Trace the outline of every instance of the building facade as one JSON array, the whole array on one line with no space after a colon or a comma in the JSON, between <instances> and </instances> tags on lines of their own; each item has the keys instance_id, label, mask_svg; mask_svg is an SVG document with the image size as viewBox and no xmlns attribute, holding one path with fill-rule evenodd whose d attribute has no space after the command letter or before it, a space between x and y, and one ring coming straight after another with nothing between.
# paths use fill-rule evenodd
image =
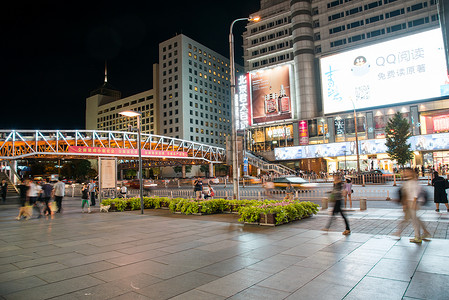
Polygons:
<instances>
[{"instance_id":1,"label":"building facade","mask_svg":"<svg viewBox=\"0 0 449 300\"><path fill-rule=\"evenodd\" d=\"M159 134L221 147L225 146L226 138L231 132L230 81L229 59L182 34L160 43L159 48L159 56L160 68L159 72L160 84L159 88L160 100L159 106L160 114L159 124L160 128ZM238 67L238 71L242 71L242 67Z\"/></svg>"},{"instance_id":2,"label":"building facade","mask_svg":"<svg viewBox=\"0 0 449 300\"><path fill-rule=\"evenodd\" d=\"M265 72L275 74L279 68L289 68L289 78L282 83L283 90L287 90L286 97L264 95L265 98L276 98L268 104L280 109L265 110L265 116L272 115L261 122L254 114L258 106L258 94L251 90L252 125L247 129L248 148L270 160L278 160L293 168L318 171L323 170L354 169L356 163L353 151L356 133L361 145L366 145L360 160L363 169L378 168L392 170L394 164L385 153L385 148L377 149L385 140L385 126L391 116L398 110L410 121L412 135L421 137L421 142L432 143L436 133L443 141L448 131L449 110L447 69L437 65L446 65L444 55L444 40L441 33L438 4L436 0L421 1L417 0L318 0L314 1L294 0L285 1L273 0L262 0L260 10L254 13L261 16L261 22L248 24L244 36L245 67L249 73L250 89L259 89L257 74ZM414 165L436 165L449 163L449 140L447 146L412 146L415 151ZM282 116L281 98L289 98L291 114ZM433 87L423 79L438 83ZM266 82L277 83L267 75ZM426 47L437 40L432 49ZM431 73L439 75L432 79ZM347 69L348 73L333 71L340 71Z\"/></svg>"},{"instance_id":3,"label":"building facade","mask_svg":"<svg viewBox=\"0 0 449 300\"><path fill-rule=\"evenodd\" d=\"M136 118L131 118L120 115L119 112L126 110L131 110L138 111L142 113L141 129L143 133L154 134L158 134L159 99L158 95L159 89L158 71L159 67L158 64L153 64L153 88L149 90L121 99L121 93L107 83L107 79L105 79L105 83L99 88L91 92L91 96L86 99L86 129L95 130L120 131L128 131L130 126L137 126L137 122Z\"/></svg>"}]
</instances>

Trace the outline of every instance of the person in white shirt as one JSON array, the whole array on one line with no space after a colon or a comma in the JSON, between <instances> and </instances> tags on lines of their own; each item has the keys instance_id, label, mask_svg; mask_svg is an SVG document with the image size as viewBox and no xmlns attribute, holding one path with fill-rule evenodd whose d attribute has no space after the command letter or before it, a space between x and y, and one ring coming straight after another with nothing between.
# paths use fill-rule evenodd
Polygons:
<instances>
[{"instance_id":1,"label":"person in white shirt","mask_svg":"<svg viewBox=\"0 0 449 300\"><path fill-rule=\"evenodd\" d=\"M57 213L61 213L62 211L62 200L65 194L65 183L59 180L58 181L54 186L53 192L55 199L55 200L57 207Z\"/></svg>"},{"instance_id":2,"label":"person in white shirt","mask_svg":"<svg viewBox=\"0 0 449 300\"><path fill-rule=\"evenodd\" d=\"M412 169L408 168L404 170L404 177L406 180L401 189L401 200L406 207L408 214L411 219L414 228L415 236L410 242L417 243L422 243L422 239L427 239L431 237L431 236L424 223L420 219L417 214L420 205L422 201L422 193L421 188L418 183L415 172Z\"/></svg>"}]
</instances>

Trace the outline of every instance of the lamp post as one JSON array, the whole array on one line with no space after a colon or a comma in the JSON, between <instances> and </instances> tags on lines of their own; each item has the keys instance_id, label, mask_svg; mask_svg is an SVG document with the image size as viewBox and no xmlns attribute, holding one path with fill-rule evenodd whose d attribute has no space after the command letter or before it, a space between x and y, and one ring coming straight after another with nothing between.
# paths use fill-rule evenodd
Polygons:
<instances>
[{"instance_id":1,"label":"lamp post","mask_svg":"<svg viewBox=\"0 0 449 300\"><path fill-rule=\"evenodd\" d=\"M144 210L143 191L142 168L142 159L141 138L141 115L143 115L139 112L131 111L123 111L118 114L129 117L137 117L137 141L138 145L139 165L139 180L140 194L141 214L144 214Z\"/></svg>"},{"instance_id":2,"label":"lamp post","mask_svg":"<svg viewBox=\"0 0 449 300\"><path fill-rule=\"evenodd\" d=\"M357 120L355 104L351 97L349 98L352 103L353 107L353 113L355 128L355 137L356 147L357 165L357 173L360 174L360 170L359 153L358 133L357 126Z\"/></svg>"},{"instance_id":3,"label":"lamp post","mask_svg":"<svg viewBox=\"0 0 449 300\"><path fill-rule=\"evenodd\" d=\"M232 33L234 24L239 21L252 21L256 22L260 20L260 17L252 17L248 18L240 18L236 19L231 23L230 28L229 38L230 60L230 76L231 98L231 107L232 111L231 115L232 117L231 138L232 160L233 184L233 198L238 200L240 199L239 190L239 172L238 155L237 150L238 150L236 121L235 102L235 87L236 83L235 76L234 48L234 38Z\"/></svg>"}]
</instances>

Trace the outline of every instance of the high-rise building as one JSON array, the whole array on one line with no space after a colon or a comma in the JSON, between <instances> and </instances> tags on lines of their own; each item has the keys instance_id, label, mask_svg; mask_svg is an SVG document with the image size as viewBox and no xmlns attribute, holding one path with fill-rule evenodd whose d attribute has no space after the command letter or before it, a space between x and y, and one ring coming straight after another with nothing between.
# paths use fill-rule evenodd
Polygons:
<instances>
[{"instance_id":1,"label":"high-rise building","mask_svg":"<svg viewBox=\"0 0 449 300\"><path fill-rule=\"evenodd\" d=\"M354 168L355 141L358 137L363 170L377 168L393 170L393 163L385 152L385 125L395 112L401 112L411 124L411 134L419 136L420 144L429 141L426 145L411 145L416 151L412 164L426 166L449 163L444 157L444 151L434 151L431 145L435 134L441 134L437 140L444 140L449 130L449 81L445 60L447 53L447 37L443 34L447 29L447 1L426 0L261 0L259 11L253 13L262 17L258 23L249 23L243 36L245 67L248 72L251 119L247 137L250 150L259 152L270 160L279 160L291 167L318 171ZM449 150L449 144L441 146L438 150ZM324 148L316 144L327 144Z\"/></svg>"},{"instance_id":2,"label":"high-rise building","mask_svg":"<svg viewBox=\"0 0 449 300\"><path fill-rule=\"evenodd\" d=\"M142 116L141 129L143 133L158 134L158 98L158 86L159 82L158 77L159 64L153 64L153 88L149 90L121 99L121 93L110 85L107 80L107 74L105 74L105 81L103 85L91 92L90 97L86 99L86 129L95 130L124 131L128 131L129 126L136 126L136 118L129 118L118 114L124 110L132 110L141 112Z\"/></svg>"},{"instance_id":3,"label":"high-rise building","mask_svg":"<svg viewBox=\"0 0 449 300\"><path fill-rule=\"evenodd\" d=\"M160 99L159 106L160 115L159 126L161 135L174 137L223 147L227 136L231 131L230 82L229 60L223 56L186 36L181 34L159 44L159 61L160 65L159 74L160 81L159 90Z\"/></svg>"}]
</instances>

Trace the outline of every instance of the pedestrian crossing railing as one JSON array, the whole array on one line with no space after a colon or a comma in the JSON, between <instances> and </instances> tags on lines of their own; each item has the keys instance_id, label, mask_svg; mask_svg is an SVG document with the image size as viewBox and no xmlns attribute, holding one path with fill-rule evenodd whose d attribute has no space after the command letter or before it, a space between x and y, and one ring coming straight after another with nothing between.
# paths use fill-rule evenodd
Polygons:
<instances>
[{"instance_id":1,"label":"pedestrian crossing railing","mask_svg":"<svg viewBox=\"0 0 449 300\"><path fill-rule=\"evenodd\" d=\"M285 190L280 190L276 189L270 190L263 190L249 189L247 190L240 188L240 199L257 199L261 200L268 199L277 199L284 198L286 194ZM395 200L396 195L391 195L390 189L361 189L352 194L352 199L355 200L361 199L374 200ZM196 196L194 190L178 189L171 190L167 189L157 189L159 190L147 191L150 195L162 197L181 198L195 198ZM294 194L294 199L305 200L321 200L322 198L329 197L330 190L318 189L307 189L303 190L297 190ZM229 199L233 197L233 193L231 190L215 189L215 193L214 198L224 198ZM137 195L138 195L138 190L131 190Z\"/></svg>"}]
</instances>

